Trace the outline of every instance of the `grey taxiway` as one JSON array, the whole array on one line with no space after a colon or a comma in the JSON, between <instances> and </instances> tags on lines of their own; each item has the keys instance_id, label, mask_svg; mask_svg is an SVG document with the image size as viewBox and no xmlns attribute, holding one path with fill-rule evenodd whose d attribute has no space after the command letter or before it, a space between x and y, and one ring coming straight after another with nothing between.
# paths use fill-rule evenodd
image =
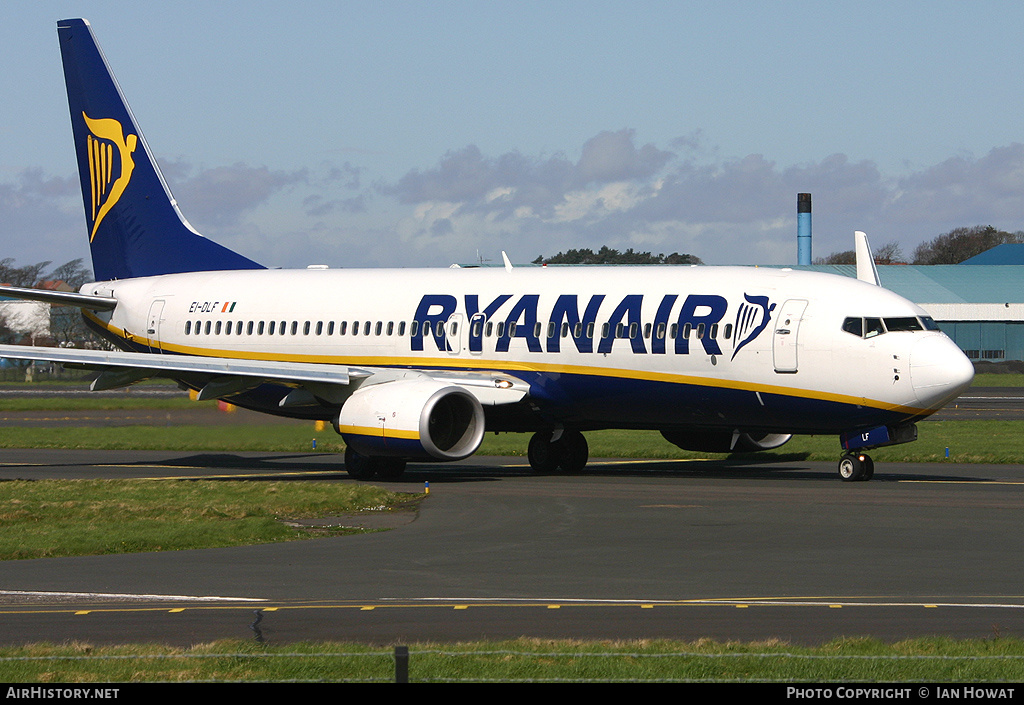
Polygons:
<instances>
[{"instance_id":1,"label":"grey taxiway","mask_svg":"<svg viewBox=\"0 0 1024 705\"><path fill-rule=\"evenodd\" d=\"M82 640L92 643L159 642L185 645L220 638L260 638L282 642L329 639L384 643L518 637L609 639L653 638L778 639L815 644L837 636L874 636L888 640L931 634L976 638L1024 634L1024 572L1018 560L1024 550L1024 466L880 463L872 483L839 483L832 463L794 461L763 465L702 461L594 461L582 475L534 476L521 458L477 458L447 466L412 466L401 482L383 483L394 490L428 494L416 512L398 518L387 531L252 547L4 562L0 570L0 643ZM1 457L0 478L87 477L231 477L349 481L336 455L252 453L200 455L174 452L6 450Z\"/></svg>"}]
</instances>

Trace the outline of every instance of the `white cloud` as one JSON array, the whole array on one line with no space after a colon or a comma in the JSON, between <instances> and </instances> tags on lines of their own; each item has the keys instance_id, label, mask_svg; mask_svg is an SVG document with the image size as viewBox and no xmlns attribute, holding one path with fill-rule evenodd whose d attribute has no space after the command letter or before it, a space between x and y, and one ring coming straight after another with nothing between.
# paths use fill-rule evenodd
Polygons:
<instances>
[{"instance_id":1,"label":"white cloud","mask_svg":"<svg viewBox=\"0 0 1024 705\"><path fill-rule=\"evenodd\" d=\"M393 182L372 181L359 166L321 164L305 169L282 170L238 164L200 169L178 159L162 165L185 215L201 232L261 262L278 266L304 266L314 261L347 266L434 266L475 260L477 251L495 261L503 248L519 262L573 248L615 247L694 254L709 263L779 264L795 261L795 204L797 192L813 193L814 255L851 249L853 230L866 230L877 245L897 240L908 253L919 243L957 227L990 224L1006 230L1024 230L1024 145L1010 143L979 158L956 156L897 179L887 179L873 162L833 154L815 162L783 167L759 153L721 161L705 150L682 158L649 144L638 147L633 130L599 133L585 142L575 163L563 154L536 157L514 152L489 157L472 145L446 153L432 169L412 170ZM29 168L0 186L0 223L8 249L2 255L24 262L85 256L87 243L77 176L51 177Z\"/></svg>"}]
</instances>

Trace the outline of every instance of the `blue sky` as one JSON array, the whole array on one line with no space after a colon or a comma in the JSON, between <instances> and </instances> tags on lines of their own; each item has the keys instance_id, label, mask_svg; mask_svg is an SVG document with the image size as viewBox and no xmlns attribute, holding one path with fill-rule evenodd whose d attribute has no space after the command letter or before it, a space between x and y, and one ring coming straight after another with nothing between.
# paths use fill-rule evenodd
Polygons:
<instances>
[{"instance_id":1,"label":"blue sky","mask_svg":"<svg viewBox=\"0 0 1024 705\"><path fill-rule=\"evenodd\" d=\"M852 230L865 229L876 246L897 240L908 257L918 243L956 227L987 224L1013 231L1024 229L1024 74L1018 48L1024 4L1006 2L307 2L34 2L7 0L0 31L0 225L1 259L63 261L88 254L55 29L62 17L88 18L187 218L204 234L270 266L440 266L482 258L499 262L502 249L517 263L578 246L693 253L709 264L782 264L795 260L795 199L800 190L814 194L814 256L852 248Z\"/></svg>"}]
</instances>

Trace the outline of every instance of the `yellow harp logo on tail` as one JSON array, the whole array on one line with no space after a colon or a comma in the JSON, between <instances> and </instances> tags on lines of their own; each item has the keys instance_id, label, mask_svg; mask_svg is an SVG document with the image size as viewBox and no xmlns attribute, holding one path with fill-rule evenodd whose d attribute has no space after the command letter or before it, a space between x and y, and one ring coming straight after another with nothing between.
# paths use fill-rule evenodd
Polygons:
<instances>
[{"instance_id":1,"label":"yellow harp logo on tail","mask_svg":"<svg viewBox=\"0 0 1024 705\"><path fill-rule=\"evenodd\" d=\"M111 118L93 119L82 112L83 117L90 133L87 138L87 154L89 166L91 191L91 209L92 227L90 235L90 243L94 238L98 228L103 219L118 201L129 183L135 165L132 156L138 141L137 134L124 135L121 123Z\"/></svg>"}]
</instances>

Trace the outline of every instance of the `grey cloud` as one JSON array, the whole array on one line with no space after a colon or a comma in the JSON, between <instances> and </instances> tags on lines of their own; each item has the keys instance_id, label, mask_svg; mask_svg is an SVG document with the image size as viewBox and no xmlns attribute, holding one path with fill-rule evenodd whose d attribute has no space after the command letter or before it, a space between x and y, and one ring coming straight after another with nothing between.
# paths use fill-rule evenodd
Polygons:
<instances>
[{"instance_id":1,"label":"grey cloud","mask_svg":"<svg viewBox=\"0 0 1024 705\"><path fill-rule=\"evenodd\" d=\"M660 171L674 155L670 152L659 150L649 143L638 150L633 142L634 130L624 129L617 132L602 132L588 140L583 147L581 157L576 167L577 182L582 185L593 182L604 183L627 180L648 178Z\"/></svg>"},{"instance_id":2,"label":"grey cloud","mask_svg":"<svg viewBox=\"0 0 1024 705\"><path fill-rule=\"evenodd\" d=\"M312 217L324 217L337 212L354 214L367 212L367 199L365 195L360 195L355 197L343 199L328 199L321 195L315 194L303 199L303 210L306 215Z\"/></svg>"},{"instance_id":3,"label":"grey cloud","mask_svg":"<svg viewBox=\"0 0 1024 705\"><path fill-rule=\"evenodd\" d=\"M487 210L506 211L522 206L545 210L557 205L569 191L591 184L604 184L619 181L648 179L663 168L674 155L649 144L637 148L634 142L634 130L625 129L617 132L602 132L589 139L583 146L580 160L574 164L561 154L545 157L529 157L514 151L494 158L485 157L477 146L471 145L445 154L436 167L425 171L415 170L409 172L392 185L380 188L384 194L396 197L400 203L409 204L437 201L464 203L467 208L482 207ZM514 193L508 198L489 202L485 201L496 189L511 189Z\"/></svg>"},{"instance_id":4,"label":"grey cloud","mask_svg":"<svg viewBox=\"0 0 1024 705\"><path fill-rule=\"evenodd\" d=\"M288 186L306 182L308 178L307 169L292 172L272 171L265 167L253 167L240 163L230 166L201 169L196 173L189 167L176 164L170 173L177 177L171 184L172 190L182 209L191 222L201 226L225 227L237 224L243 214L265 203L274 195Z\"/></svg>"},{"instance_id":5,"label":"grey cloud","mask_svg":"<svg viewBox=\"0 0 1024 705\"><path fill-rule=\"evenodd\" d=\"M490 189L493 179L492 165L483 156L478 147L471 145L460 150L446 153L435 169L425 172L414 170L401 177L395 187L384 187L384 193L398 197L399 202L408 204L434 200L449 201L460 201L482 198Z\"/></svg>"},{"instance_id":6,"label":"grey cloud","mask_svg":"<svg viewBox=\"0 0 1024 705\"><path fill-rule=\"evenodd\" d=\"M88 256L88 240L78 176L60 177L48 177L38 167L22 170L11 183L0 183L0 241L4 245L2 257L12 257L21 264L48 259L64 261L75 258Z\"/></svg>"},{"instance_id":7,"label":"grey cloud","mask_svg":"<svg viewBox=\"0 0 1024 705\"><path fill-rule=\"evenodd\" d=\"M1024 214L1024 144L1016 143L996 148L980 159L954 157L900 180L895 189L886 214L899 223L945 223L955 221L963 225L988 224L992 221L1020 220Z\"/></svg>"},{"instance_id":8,"label":"grey cloud","mask_svg":"<svg viewBox=\"0 0 1024 705\"><path fill-rule=\"evenodd\" d=\"M322 181L328 184L336 182L341 182L342 187L349 190L359 190L361 186L361 176L364 169L354 166L348 162L340 166L329 164L324 165L327 171Z\"/></svg>"}]
</instances>

